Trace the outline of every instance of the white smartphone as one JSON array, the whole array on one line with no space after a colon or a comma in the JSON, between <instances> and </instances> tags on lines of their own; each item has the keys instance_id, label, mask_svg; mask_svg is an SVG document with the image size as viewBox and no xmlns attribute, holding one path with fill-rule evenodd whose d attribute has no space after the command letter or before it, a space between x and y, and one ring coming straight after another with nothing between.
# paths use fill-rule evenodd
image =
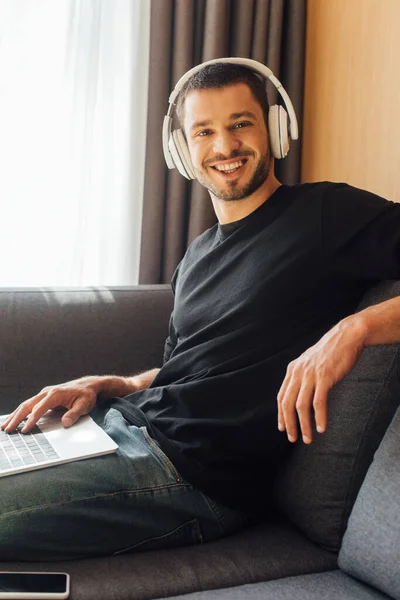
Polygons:
<instances>
[{"instance_id":1,"label":"white smartphone","mask_svg":"<svg viewBox=\"0 0 400 600\"><path fill-rule=\"evenodd\" d=\"M70 578L67 573L51 572L0 572L0 600L6 599L25 600L61 600L69 597L70 589Z\"/></svg>"}]
</instances>

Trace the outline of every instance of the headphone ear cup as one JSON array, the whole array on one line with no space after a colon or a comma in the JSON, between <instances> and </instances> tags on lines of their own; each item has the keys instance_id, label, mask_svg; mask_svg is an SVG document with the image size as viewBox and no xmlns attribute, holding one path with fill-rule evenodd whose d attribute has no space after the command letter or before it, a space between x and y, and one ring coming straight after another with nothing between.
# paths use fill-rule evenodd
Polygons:
<instances>
[{"instance_id":1,"label":"headphone ear cup","mask_svg":"<svg viewBox=\"0 0 400 600\"><path fill-rule=\"evenodd\" d=\"M168 145L173 164L184 177L189 178L184 165L179 154L179 150L176 146L174 134L176 132L172 131L170 135Z\"/></svg>"},{"instance_id":2,"label":"headphone ear cup","mask_svg":"<svg viewBox=\"0 0 400 600\"><path fill-rule=\"evenodd\" d=\"M290 142L288 130L288 116L286 111L281 105L274 105L270 107L268 117L268 128L271 151L274 158L280 159L285 157L289 151L290 146Z\"/></svg>"},{"instance_id":3,"label":"headphone ear cup","mask_svg":"<svg viewBox=\"0 0 400 600\"><path fill-rule=\"evenodd\" d=\"M196 178L190 156L189 150L183 132L179 129L172 131L169 142L169 148L176 167L183 176L190 180Z\"/></svg>"}]
</instances>

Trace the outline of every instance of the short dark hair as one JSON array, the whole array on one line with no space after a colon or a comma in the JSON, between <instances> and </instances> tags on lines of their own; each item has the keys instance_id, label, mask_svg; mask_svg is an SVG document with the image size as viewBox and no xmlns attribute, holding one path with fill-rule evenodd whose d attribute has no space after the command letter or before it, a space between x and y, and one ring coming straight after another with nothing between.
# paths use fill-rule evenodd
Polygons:
<instances>
[{"instance_id":1,"label":"short dark hair","mask_svg":"<svg viewBox=\"0 0 400 600\"><path fill-rule=\"evenodd\" d=\"M266 81L248 67L231 63L215 63L210 65L207 65L193 75L185 84L179 94L176 101L176 113L183 131L184 107L185 99L190 92L194 90L219 89L228 86L240 83L248 85L254 97L261 107L267 129L268 129L268 115L269 107L266 89Z\"/></svg>"}]
</instances>

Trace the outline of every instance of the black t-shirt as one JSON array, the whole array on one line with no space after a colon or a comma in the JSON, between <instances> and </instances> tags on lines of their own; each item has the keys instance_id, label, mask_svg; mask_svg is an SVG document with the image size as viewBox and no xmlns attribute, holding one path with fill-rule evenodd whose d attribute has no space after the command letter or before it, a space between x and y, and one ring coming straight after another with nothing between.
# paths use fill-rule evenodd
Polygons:
<instances>
[{"instance_id":1,"label":"black t-shirt","mask_svg":"<svg viewBox=\"0 0 400 600\"><path fill-rule=\"evenodd\" d=\"M131 423L147 424L150 432L184 477L215 500L232 507L256 509L269 501L274 475L289 446L286 435L277 430L277 393L283 380L288 363L317 341L333 324L354 311L364 291L375 281L400 277L400 205L346 185L325 183L282 186L262 205L242 220L225 225L216 225L197 238L188 249L172 280L175 302L165 349L164 364L149 388L113 402Z\"/></svg>"}]
</instances>

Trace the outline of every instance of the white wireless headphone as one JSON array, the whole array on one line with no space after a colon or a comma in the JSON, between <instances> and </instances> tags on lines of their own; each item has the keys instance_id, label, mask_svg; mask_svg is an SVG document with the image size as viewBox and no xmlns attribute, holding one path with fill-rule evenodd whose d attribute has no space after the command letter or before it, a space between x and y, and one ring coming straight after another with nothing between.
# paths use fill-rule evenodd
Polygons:
<instances>
[{"instance_id":1,"label":"white wireless headphone","mask_svg":"<svg viewBox=\"0 0 400 600\"><path fill-rule=\"evenodd\" d=\"M286 156L290 147L290 139L294 140L298 139L298 125L293 105L287 93L280 82L268 67L255 60L235 57L210 60L196 66L183 75L177 83L169 98L169 109L164 119L162 136L164 156L169 169L177 168L180 173L188 179L196 179L186 140L181 129L172 130L172 115L175 105L175 101L182 88L193 75L208 65L219 63L225 63L242 65L272 82L282 97L287 111L280 105L270 106L268 116L268 125L269 139L272 156L279 159Z\"/></svg>"}]
</instances>

